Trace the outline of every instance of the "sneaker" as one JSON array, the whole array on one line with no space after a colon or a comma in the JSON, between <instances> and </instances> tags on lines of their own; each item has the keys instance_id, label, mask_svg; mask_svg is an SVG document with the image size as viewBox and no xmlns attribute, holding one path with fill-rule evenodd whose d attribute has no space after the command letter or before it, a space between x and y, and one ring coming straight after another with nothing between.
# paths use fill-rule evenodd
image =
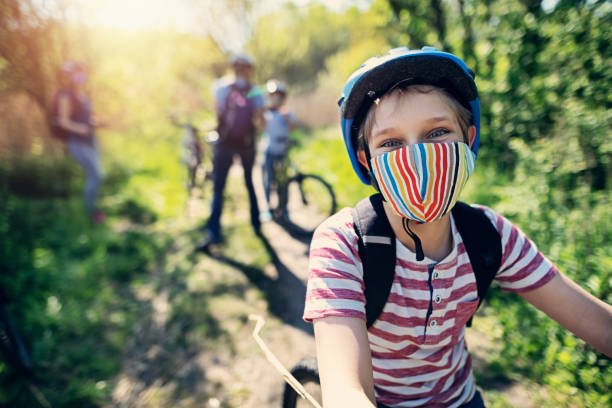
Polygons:
<instances>
[{"instance_id":1,"label":"sneaker","mask_svg":"<svg viewBox=\"0 0 612 408\"><path fill-rule=\"evenodd\" d=\"M217 244L211 240L205 239L199 243L196 247L195 250L198 252L208 252L211 246L215 244Z\"/></svg>"},{"instance_id":2,"label":"sneaker","mask_svg":"<svg viewBox=\"0 0 612 408\"><path fill-rule=\"evenodd\" d=\"M196 251L203 252L208 252L211 246L220 244L222 240L218 238L214 238L210 233L207 233L205 237L196 247Z\"/></svg>"},{"instance_id":3,"label":"sneaker","mask_svg":"<svg viewBox=\"0 0 612 408\"><path fill-rule=\"evenodd\" d=\"M259 216L259 218L260 222L265 223L263 222L268 222L272 221L272 214L270 210L265 210L267 211L262 211Z\"/></svg>"}]
</instances>

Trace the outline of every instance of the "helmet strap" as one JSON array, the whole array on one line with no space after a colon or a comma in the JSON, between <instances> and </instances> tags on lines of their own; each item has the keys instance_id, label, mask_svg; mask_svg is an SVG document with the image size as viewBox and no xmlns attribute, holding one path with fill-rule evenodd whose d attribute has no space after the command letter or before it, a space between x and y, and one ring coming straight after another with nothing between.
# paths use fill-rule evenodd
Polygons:
<instances>
[{"instance_id":1,"label":"helmet strap","mask_svg":"<svg viewBox=\"0 0 612 408\"><path fill-rule=\"evenodd\" d=\"M402 223L404 230L413 240L415 244L415 248L416 256L417 261L421 261L424 259L424 255L420 238L414 233L410 227L409 223L409 219L402 217Z\"/></svg>"},{"instance_id":2,"label":"helmet strap","mask_svg":"<svg viewBox=\"0 0 612 408\"><path fill-rule=\"evenodd\" d=\"M370 181L371 184L377 192L380 192L380 189L378 185L377 181L371 168L371 156L369 148L365 140L362 143L362 147L364 151L366 159L366 163L368 164L368 168L367 168ZM383 196L383 200L384 202L384 198Z\"/></svg>"}]
</instances>

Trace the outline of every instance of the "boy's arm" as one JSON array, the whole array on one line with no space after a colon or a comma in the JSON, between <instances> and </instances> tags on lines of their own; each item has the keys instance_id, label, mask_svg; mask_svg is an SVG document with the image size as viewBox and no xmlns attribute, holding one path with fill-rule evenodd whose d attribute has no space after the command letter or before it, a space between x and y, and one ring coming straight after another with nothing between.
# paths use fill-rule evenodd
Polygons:
<instances>
[{"instance_id":1,"label":"boy's arm","mask_svg":"<svg viewBox=\"0 0 612 408\"><path fill-rule=\"evenodd\" d=\"M330 408L352 407L359 408L376 408L370 350L365 322L362 318L330 316L313 320L317 352L317 358L323 396L323 407Z\"/></svg>"},{"instance_id":2,"label":"boy's arm","mask_svg":"<svg viewBox=\"0 0 612 408\"><path fill-rule=\"evenodd\" d=\"M539 288L518 294L523 298L592 346L612 359L612 307L588 293L570 279L559 272L554 278Z\"/></svg>"},{"instance_id":3,"label":"boy's arm","mask_svg":"<svg viewBox=\"0 0 612 408\"><path fill-rule=\"evenodd\" d=\"M290 113L288 114L287 115L287 120L290 130L300 129L305 130L310 130L308 125L297 118L297 117L294 113Z\"/></svg>"}]
</instances>

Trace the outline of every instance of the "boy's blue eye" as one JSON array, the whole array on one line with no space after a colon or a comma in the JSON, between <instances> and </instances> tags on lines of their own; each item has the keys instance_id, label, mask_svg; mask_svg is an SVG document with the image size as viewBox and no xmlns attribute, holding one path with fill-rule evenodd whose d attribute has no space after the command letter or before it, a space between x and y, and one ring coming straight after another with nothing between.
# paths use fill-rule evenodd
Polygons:
<instances>
[{"instance_id":1,"label":"boy's blue eye","mask_svg":"<svg viewBox=\"0 0 612 408\"><path fill-rule=\"evenodd\" d=\"M430 138L435 138L444 136L450 132L449 130L444 128L439 128L441 129L436 129L430 133L427 137Z\"/></svg>"},{"instance_id":2,"label":"boy's blue eye","mask_svg":"<svg viewBox=\"0 0 612 408\"><path fill-rule=\"evenodd\" d=\"M401 144L399 141L395 140L389 140L384 142L379 146L385 148L389 148L401 146Z\"/></svg>"}]
</instances>

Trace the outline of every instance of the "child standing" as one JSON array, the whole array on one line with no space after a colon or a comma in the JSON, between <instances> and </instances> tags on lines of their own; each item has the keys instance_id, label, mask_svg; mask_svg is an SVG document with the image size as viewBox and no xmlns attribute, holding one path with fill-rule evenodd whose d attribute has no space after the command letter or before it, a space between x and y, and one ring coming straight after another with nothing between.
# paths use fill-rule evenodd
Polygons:
<instances>
[{"instance_id":1,"label":"child standing","mask_svg":"<svg viewBox=\"0 0 612 408\"><path fill-rule=\"evenodd\" d=\"M287 93L285 85L281 82L277 80L272 79L266 82L266 87L268 98L268 107L264 113L265 129L263 138L264 148L264 161L262 170L264 191L267 205L267 209L261 213L260 219L263 223L272 220L272 215L270 211L270 195L271 185L275 178L276 167L285 160L289 146L290 140L290 134L295 122L294 116L282 110L283 105L286 99Z\"/></svg>"},{"instance_id":2,"label":"child standing","mask_svg":"<svg viewBox=\"0 0 612 408\"><path fill-rule=\"evenodd\" d=\"M366 326L366 301L362 253L351 209L344 209L327 220L316 231L311 244L309 277L304 318L314 324L318 363L325 407L485 407L473 377L471 360L465 344L464 328L479 304L480 285L452 208L473 170L479 144L480 106L473 74L459 57L429 47L419 50L393 49L386 56L369 59L346 82L340 102L343 136L350 159L359 178L379 191L382 211L375 216L387 219L395 236L396 260L391 288L382 312L370 327ZM612 356L612 307L588 294L559 271L515 225L489 208L473 207L484 214L495 228L501 242L501 258L494 279L505 291L514 292L608 356Z\"/></svg>"}]
</instances>

